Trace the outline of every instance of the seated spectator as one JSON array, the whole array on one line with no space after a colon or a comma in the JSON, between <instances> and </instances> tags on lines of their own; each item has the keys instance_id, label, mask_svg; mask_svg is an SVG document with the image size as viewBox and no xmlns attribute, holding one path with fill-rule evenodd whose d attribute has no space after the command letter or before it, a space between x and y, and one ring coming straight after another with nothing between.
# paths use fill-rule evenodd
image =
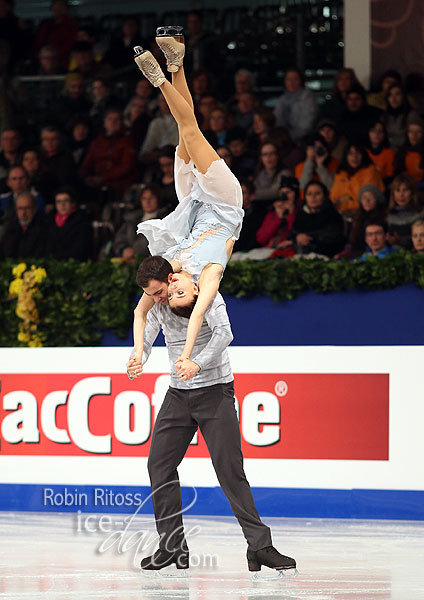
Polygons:
<instances>
[{"instance_id":1,"label":"seated spectator","mask_svg":"<svg viewBox=\"0 0 424 600\"><path fill-rule=\"evenodd\" d=\"M74 163L78 170L84 160L89 148L92 139L91 130L91 124L90 120L87 116L79 115L70 123L70 133L71 131L69 147Z\"/></svg>"},{"instance_id":2,"label":"seated spectator","mask_svg":"<svg viewBox=\"0 0 424 600\"><path fill-rule=\"evenodd\" d=\"M145 139L151 118L148 113L147 108L147 101L138 96L133 96L124 111L123 116L123 120L126 132L132 137L137 154L138 153Z\"/></svg>"},{"instance_id":3,"label":"seated spectator","mask_svg":"<svg viewBox=\"0 0 424 600\"><path fill-rule=\"evenodd\" d=\"M327 171L334 174L337 170L340 162L331 157L326 141L320 134L314 134L306 143L306 159L297 165L295 171L295 175L299 182L300 188L302 191L311 180L321 181L320 171L323 166L326 171L323 178L325 178Z\"/></svg>"},{"instance_id":4,"label":"seated spectator","mask_svg":"<svg viewBox=\"0 0 424 600\"><path fill-rule=\"evenodd\" d=\"M77 39L77 35L78 27L77 22L69 13L68 4L67 0L52 0L51 5L51 9L53 17L43 21L37 30L35 41L35 47L37 54L42 47L48 44L54 47L57 53L58 59L62 69L67 70L70 58L71 50Z\"/></svg>"},{"instance_id":5,"label":"seated spectator","mask_svg":"<svg viewBox=\"0 0 424 600\"><path fill-rule=\"evenodd\" d=\"M42 161L41 154L37 149L28 149L23 152L21 160L21 165L25 170L29 178L29 189L34 190L38 190L43 198L47 197L45 190L44 181L45 175L44 166ZM51 208L53 208L52 204L45 206L46 213Z\"/></svg>"},{"instance_id":6,"label":"seated spectator","mask_svg":"<svg viewBox=\"0 0 424 600\"><path fill-rule=\"evenodd\" d=\"M36 203L36 208L40 214L44 214L44 200L37 190L33 189L30 189L30 180L28 174L22 166L17 166L10 169L7 180L9 191L0 195L0 215L3 215L4 219L8 219L14 217L16 214L16 200L22 193L27 192L31 193Z\"/></svg>"},{"instance_id":7,"label":"seated spectator","mask_svg":"<svg viewBox=\"0 0 424 600\"><path fill-rule=\"evenodd\" d=\"M195 108L196 116L199 126L202 131L209 125L209 121L210 115L213 110L218 107L218 101L215 95L209 94L204 94L199 100Z\"/></svg>"},{"instance_id":8,"label":"seated spectator","mask_svg":"<svg viewBox=\"0 0 424 600\"><path fill-rule=\"evenodd\" d=\"M351 68L345 67L338 71L335 77L333 89L332 93L328 96L326 96L326 100L320 110L320 119L332 118L338 121L345 108L347 92L353 87L359 84L355 71Z\"/></svg>"},{"instance_id":9,"label":"seated spectator","mask_svg":"<svg viewBox=\"0 0 424 600\"><path fill-rule=\"evenodd\" d=\"M277 125L287 128L291 137L296 143L312 132L313 126L317 113L317 108L314 93L305 87L303 75L297 68L291 68L286 71L284 81L285 92L278 99L274 111Z\"/></svg>"},{"instance_id":10,"label":"seated spectator","mask_svg":"<svg viewBox=\"0 0 424 600\"><path fill-rule=\"evenodd\" d=\"M252 126L252 130L249 135L248 144L250 150L252 154L256 153L260 146L268 140L271 134L275 129L276 119L271 109L267 107L261 107L254 111Z\"/></svg>"},{"instance_id":11,"label":"seated spectator","mask_svg":"<svg viewBox=\"0 0 424 600\"><path fill-rule=\"evenodd\" d=\"M135 181L136 169L135 149L131 137L124 132L121 112L116 109L108 109L105 114L104 123L104 131L93 139L83 163L80 168L80 173L86 184L90 187L99 189L103 186L107 186L119 194L123 193L128 186Z\"/></svg>"},{"instance_id":12,"label":"seated spectator","mask_svg":"<svg viewBox=\"0 0 424 600\"><path fill-rule=\"evenodd\" d=\"M64 185L73 185L76 180L76 170L72 156L63 143L62 135L58 128L49 125L42 128L41 133L41 154L44 171L43 180L43 192L45 195L46 204L54 204L54 192L57 187Z\"/></svg>"},{"instance_id":13,"label":"seated spectator","mask_svg":"<svg viewBox=\"0 0 424 600\"><path fill-rule=\"evenodd\" d=\"M254 115L252 129L247 139L247 143L248 153L255 156L260 152L260 146L266 142L272 143L278 147L282 163L285 168L294 172L294 168L302 159L302 150L293 142L287 129L283 127L275 127L275 118L271 109L265 107L255 110Z\"/></svg>"},{"instance_id":14,"label":"seated spectator","mask_svg":"<svg viewBox=\"0 0 424 600\"><path fill-rule=\"evenodd\" d=\"M163 206L170 210L175 209L178 203L175 189L174 172L175 148L172 146L166 146L160 150L158 156L158 169L152 178L152 182L160 188L162 203Z\"/></svg>"},{"instance_id":15,"label":"seated spectator","mask_svg":"<svg viewBox=\"0 0 424 600\"><path fill-rule=\"evenodd\" d=\"M312 180L305 188L305 201L300 211L296 216L292 228L291 236L295 243L296 253L301 254L315 253L331 257L341 251L344 246L343 223L342 217L338 213L329 199L328 190L322 182Z\"/></svg>"},{"instance_id":16,"label":"seated spectator","mask_svg":"<svg viewBox=\"0 0 424 600\"><path fill-rule=\"evenodd\" d=\"M236 110L240 95L246 93L252 93L253 89L254 77L252 72L246 69L239 69L234 76L234 93L227 102L226 105L229 111L232 112Z\"/></svg>"},{"instance_id":17,"label":"seated spectator","mask_svg":"<svg viewBox=\"0 0 424 600\"><path fill-rule=\"evenodd\" d=\"M383 73L380 79L379 90L375 92L368 94L367 99L367 103L372 106L378 108L383 111L387 111L387 102L386 98L389 88L394 84L402 85L402 79L400 73L394 70L390 69Z\"/></svg>"},{"instance_id":18,"label":"seated spectator","mask_svg":"<svg viewBox=\"0 0 424 600\"><path fill-rule=\"evenodd\" d=\"M130 15L126 15L122 22L121 29L118 35L113 35L103 59L103 63L115 69L120 69L128 66L128 59L132 54L134 46L139 44L140 37L139 30L139 25L137 17Z\"/></svg>"},{"instance_id":19,"label":"seated spectator","mask_svg":"<svg viewBox=\"0 0 424 600\"><path fill-rule=\"evenodd\" d=\"M227 145L233 157L232 164L232 171L238 179L245 179L253 173L256 163L256 161L254 157L247 152L247 139L245 131L238 127L233 127L227 133Z\"/></svg>"},{"instance_id":20,"label":"seated spectator","mask_svg":"<svg viewBox=\"0 0 424 600\"><path fill-rule=\"evenodd\" d=\"M391 188L389 204L387 213L388 235L388 240L391 245L399 245L405 248L411 248L411 243L410 232L411 224L418 219L424 217L424 212L420 205L417 194L415 181L408 174L403 174L396 177L391 184Z\"/></svg>"},{"instance_id":21,"label":"seated spectator","mask_svg":"<svg viewBox=\"0 0 424 600\"><path fill-rule=\"evenodd\" d=\"M254 178L255 196L255 201L273 201L277 199L280 186L280 180L283 175L291 175L283 166L279 154L278 148L275 144L266 142L261 146L259 161Z\"/></svg>"},{"instance_id":22,"label":"seated spectator","mask_svg":"<svg viewBox=\"0 0 424 600\"><path fill-rule=\"evenodd\" d=\"M422 182L424 178L424 141L423 137L424 131L424 126L423 121L419 118L409 120L407 127L407 140L400 150L396 153L394 167L395 174L406 173L409 175L418 183Z\"/></svg>"},{"instance_id":23,"label":"seated spectator","mask_svg":"<svg viewBox=\"0 0 424 600\"><path fill-rule=\"evenodd\" d=\"M152 219L161 219L169 212L167 208L161 208L161 196L160 189L154 185L149 185L142 189L139 199L139 203L140 207L124 215L124 222L116 233L113 245L114 252L116 256L120 256L125 262L132 262L136 256L143 258L149 255L148 244L147 238L141 234L137 235L137 224Z\"/></svg>"},{"instance_id":24,"label":"seated spectator","mask_svg":"<svg viewBox=\"0 0 424 600\"><path fill-rule=\"evenodd\" d=\"M359 212L354 217L350 229L349 238L342 253L334 257L337 258L344 256L348 258L355 258L364 252L365 248L365 223L371 220L377 220L384 221L386 210L386 201L383 192L377 187L373 185L365 185L360 188L359 195Z\"/></svg>"},{"instance_id":25,"label":"seated spectator","mask_svg":"<svg viewBox=\"0 0 424 600\"><path fill-rule=\"evenodd\" d=\"M139 153L139 158L142 163L149 164L155 162L157 155L157 151L168 145L176 146L178 143L178 127L174 118L170 112L169 108L162 94L159 94L158 99L159 115L152 119L148 127L147 133Z\"/></svg>"},{"instance_id":26,"label":"seated spectator","mask_svg":"<svg viewBox=\"0 0 424 600\"><path fill-rule=\"evenodd\" d=\"M296 178L282 176L280 183L279 197L273 203L272 208L267 214L257 232L256 238L260 246L270 248L280 249L281 250L293 246L293 241L290 236L294 221L298 212L299 194L299 183Z\"/></svg>"},{"instance_id":27,"label":"seated spectator","mask_svg":"<svg viewBox=\"0 0 424 600\"><path fill-rule=\"evenodd\" d=\"M320 175L323 182L330 190L330 198L338 211L346 216L350 216L359 209L359 191L362 186L367 184L376 185L382 191L384 191L384 187L380 173L372 163L366 151L362 146L350 143L346 148L343 159L338 170L334 175L330 173L324 174L324 168L321 169Z\"/></svg>"},{"instance_id":28,"label":"seated spectator","mask_svg":"<svg viewBox=\"0 0 424 600\"><path fill-rule=\"evenodd\" d=\"M106 110L111 107L118 108L120 103L117 97L113 94L111 84L104 78L98 77L91 82L90 86L91 106L88 114L91 120L94 133L99 132L103 126L104 116Z\"/></svg>"},{"instance_id":29,"label":"seated spectator","mask_svg":"<svg viewBox=\"0 0 424 600\"><path fill-rule=\"evenodd\" d=\"M87 80L95 79L100 77L106 73L106 66L95 60L95 57L93 45L87 41L77 41L72 50L71 57L73 68L71 72L74 73L79 73Z\"/></svg>"},{"instance_id":30,"label":"seated spectator","mask_svg":"<svg viewBox=\"0 0 424 600\"><path fill-rule=\"evenodd\" d=\"M331 158L333 158L340 162L343 156L344 150L348 142L346 138L339 135L337 129L335 121L329 118L320 119L316 129L317 133L325 139Z\"/></svg>"},{"instance_id":31,"label":"seated spectator","mask_svg":"<svg viewBox=\"0 0 424 600\"><path fill-rule=\"evenodd\" d=\"M387 104L387 108L382 116L382 120L386 128L390 147L397 152L406 142L406 131L407 123L418 118L418 114L410 106L405 93L400 84L396 83L390 86L386 94Z\"/></svg>"},{"instance_id":32,"label":"seated spectator","mask_svg":"<svg viewBox=\"0 0 424 600\"><path fill-rule=\"evenodd\" d=\"M387 241L387 224L384 220L380 221L376 220L370 220L365 225L365 238L366 250L361 256L359 260L366 260L368 256L375 256L379 258L383 258L396 250L390 246Z\"/></svg>"},{"instance_id":33,"label":"seated spectator","mask_svg":"<svg viewBox=\"0 0 424 600\"><path fill-rule=\"evenodd\" d=\"M243 128L247 131L251 128L253 121L254 112L258 104L258 100L252 92L243 92L238 95L238 100L236 106L233 110L234 118L236 126Z\"/></svg>"},{"instance_id":34,"label":"seated spectator","mask_svg":"<svg viewBox=\"0 0 424 600\"><path fill-rule=\"evenodd\" d=\"M68 73L65 78L65 85L60 97L52 107L49 122L54 124L63 130L67 129L72 119L83 114L88 114L90 107L90 103L86 96L85 89L84 78L82 74L78 73Z\"/></svg>"},{"instance_id":35,"label":"seated spectator","mask_svg":"<svg viewBox=\"0 0 424 600\"><path fill-rule=\"evenodd\" d=\"M219 146L225 145L226 141L227 133L232 124L232 117L224 108L218 107L211 111L209 121L208 129L206 129L205 135L209 133L210 137L207 138L210 140L216 140L216 142L212 144L215 148Z\"/></svg>"},{"instance_id":36,"label":"seated spectator","mask_svg":"<svg viewBox=\"0 0 424 600\"><path fill-rule=\"evenodd\" d=\"M368 137L368 132L370 125L380 118L382 111L372 106L366 105L366 96L364 88L360 85L356 85L349 90L346 95L346 104L344 109L341 113L337 124L339 132L349 140L359 144L366 144Z\"/></svg>"},{"instance_id":37,"label":"seated spectator","mask_svg":"<svg viewBox=\"0 0 424 600\"><path fill-rule=\"evenodd\" d=\"M147 79L143 77L137 81L134 90L134 95L144 100L147 104L147 109L149 116L152 116L156 111L158 107L158 96L154 95L154 88Z\"/></svg>"},{"instance_id":38,"label":"seated spectator","mask_svg":"<svg viewBox=\"0 0 424 600\"><path fill-rule=\"evenodd\" d=\"M5 184L10 168L17 165L19 160L19 152L21 144L21 137L19 131L14 128L6 128L2 130L0 137L0 191L5 191Z\"/></svg>"},{"instance_id":39,"label":"seated spectator","mask_svg":"<svg viewBox=\"0 0 424 600\"><path fill-rule=\"evenodd\" d=\"M92 245L92 228L91 223L86 212L78 208L78 204L75 192L72 188L66 187L62 187L57 190L55 194L55 205L56 211L50 215L48 221L47 244L47 252L50 256L59 260L72 258L78 261L83 261L87 260L91 257Z\"/></svg>"},{"instance_id":40,"label":"seated spectator","mask_svg":"<svg viewBox=\"0 0 424 600\"><path fill-rule=\"evenodd\" d=\"M379 171L385 185L389 184L394 174L394 165L395 153L393 149L389 147L387 132L384 125L381 121L377 121L371 125L368 132L368 142L366 146L367 151L370 158Z\"/></svg>"},{"instance_id":41,"label":"seated spectator","mask_svg":"<svg viewBox=\"0 0 424 600\"><path fill-rule=\"evenodd\" d=\"M46 228L44 219L37 210L36 202L34 196L28 191L20 193L17 197L15 203L16 209L16 213L6 224L2 238L2 254L4 258L12 258L16 259L27 258L40 258L45 256Z\"/></svg>"},{"instance_id":42,"label":"seated spectator","mask_svg":"<svg viewBox=\"0 0 424 600\"><path fill-rule=\"evenodd\" d=\"M254 184L249 180L247 179L240 182L243 196L243 209L245 212L243 220L243 224L239 238L234 245L234 252L240 251L245 252L249 251L255 248L259 247L256 237L257 231L266 213L263 203L254 203Z\"/></svg>"},{"instance_id":43,"label":"seated spectator","mask_svg":"<svg viewBox=\"0 0 424 600\"><path fill-rule=\"evenodd\" d=\"M424 254L424 219L419 219L413 223L411 227L411 236L413 247L413 252L415 253Z\"/></svg>"}]
</instances>

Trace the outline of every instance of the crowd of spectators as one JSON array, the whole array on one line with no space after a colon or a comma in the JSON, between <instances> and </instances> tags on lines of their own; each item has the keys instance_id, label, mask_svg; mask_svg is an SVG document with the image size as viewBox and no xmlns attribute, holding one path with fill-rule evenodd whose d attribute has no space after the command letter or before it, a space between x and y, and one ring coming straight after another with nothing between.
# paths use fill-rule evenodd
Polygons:
<instances>
[{"instance_id":1,"label":"crowd of spectators","mask_svg":"<svg viewBox=\"0 0 424 600\"><path fill-rule=\"evenodd\" d=\"M140 76L132 61L132 46L140 43L138 18L127 15L106 44L95 28L82 25L71 15L66 0L52 0L52 16L33 30L24 27L14 14L12 0L0 0L0 258L50 257L82 260L110 257L129 262L149 254L145 237L136 235L136 226L139 221L163 217L175 208L177 201L174 185L174 153L178 138L177 126L161 94ZM383 256L400 248L424 253L424 214L422 201L424 185L424 123L419 100L405 91L401 74L389 69L382 77L379 89L367 95L352 69L344 68L336 74L332 93L321 104L305 85L303 73L294 67L286 69L280 97L271 99L255 86L255 74L242 67L233 74L232 90L220 83L225 64L218 38L203 29L201 12L188 12L186 24L186 66L200 129L241 182L245 217L240 239L235 245L235 258L262 248L261 257L322 256L332 258L363 258L368 254ZM163 64L153 42L151 48Z\"/></svg>"}]
</instances>

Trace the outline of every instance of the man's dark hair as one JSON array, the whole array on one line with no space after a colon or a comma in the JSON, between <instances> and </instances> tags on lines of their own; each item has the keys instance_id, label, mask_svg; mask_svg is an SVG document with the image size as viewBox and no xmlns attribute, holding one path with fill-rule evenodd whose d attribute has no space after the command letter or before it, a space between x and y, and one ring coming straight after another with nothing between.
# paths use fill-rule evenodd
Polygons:
<instances>
[{"instance_id":1,"label":"man's dark hair","mask_svg":"<svg viewBox=\"0 0 424 600\"><path fill-rule=\"evenodd\" d=\"M384 219L374 218L375 219L370 219L365 222L364 225L364 233L366 232L366 228L369 226L378 226L383 228L384 233L388 233L388 225L386 221Z\"/></svg>"},{"instance_id":2,"label":"man's dark hair","mask_svg":"<svg viewBox=\"0 0 424 600\"><path fill-rule=\"evenodd\" d=\"M168 284L168 275L174 273L171 264L164 258L160 256L151 256L144 259L137 269L136 280L137 285L143 288L148 287L150 280L154 279Z\"/></svg>"},{"instance_id":3,"label":"man's dark hair","mask_svg":"<svg viewBox=\"0 0 424 600\"><path fill-rule=\"evenodd\" d=\"M62 186L54 190L54 196L55 200L58 194L65 194L69 196L73 204L78 204L78 200L77 195L75 189L69 186Z\"/></svg>"},{"instance_id":4,"label":"man's dark hair","mask_svg":"<svg viewBox=\"0 0 424 600\"><path fill-rule=\"evenodd\" d=\"M171 307L171 311L176 315L179 316L189 319L191 315L198 298L196 294L190 304L186 306Z\"/></svg>"}]
</instances>

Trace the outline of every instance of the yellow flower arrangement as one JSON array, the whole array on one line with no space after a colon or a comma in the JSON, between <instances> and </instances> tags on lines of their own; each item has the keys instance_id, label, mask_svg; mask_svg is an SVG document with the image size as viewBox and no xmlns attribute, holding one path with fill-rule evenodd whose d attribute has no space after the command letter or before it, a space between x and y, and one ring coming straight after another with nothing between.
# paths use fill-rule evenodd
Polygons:
<instances>
[{"instance_id":1,"label":"yellow flower arrangement","mask_svg":"<svg viewBox=\"0 0 424 600\"><path fill-rule=\"evenodd\" d=\"M11 270L15 278L9 285L9 298L17 298L16 314L22 321L19 325L19 329L17 338L19 342L25 344L29 347L43 347L43 334L37 331L38 326L39 314L36 305L35 300L40 294L38 286L48 276L44 268L38 268L33 265L28 270L26 263L20 263Z\"/></svg>"}]
</instances>

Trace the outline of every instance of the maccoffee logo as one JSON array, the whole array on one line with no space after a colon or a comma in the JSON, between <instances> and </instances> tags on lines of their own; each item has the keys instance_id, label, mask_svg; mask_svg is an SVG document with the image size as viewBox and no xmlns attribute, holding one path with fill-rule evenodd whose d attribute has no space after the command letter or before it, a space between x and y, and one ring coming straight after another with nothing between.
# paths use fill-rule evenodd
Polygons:
<instances>
[{"instance_id":1,"label":"maccoffee logo","mask_svg":"<svg viewBox=\"0 0 424 600\"><path fill-rule=\"evenodd\" d=\"M79 455L147 456L155 421L169 385L169 374L145 374L139 379L131 381L121 374L91 376L66 373L62 374L0 375L0 455ZM380 460L388 460L388 429L389 397L388 374L254 374L235 375L235 409L239 419L243 453L246 458L310 458ZM202 437L196 433L186 456L207 457L209 453Z\"/></svg>"}]
</instances>

